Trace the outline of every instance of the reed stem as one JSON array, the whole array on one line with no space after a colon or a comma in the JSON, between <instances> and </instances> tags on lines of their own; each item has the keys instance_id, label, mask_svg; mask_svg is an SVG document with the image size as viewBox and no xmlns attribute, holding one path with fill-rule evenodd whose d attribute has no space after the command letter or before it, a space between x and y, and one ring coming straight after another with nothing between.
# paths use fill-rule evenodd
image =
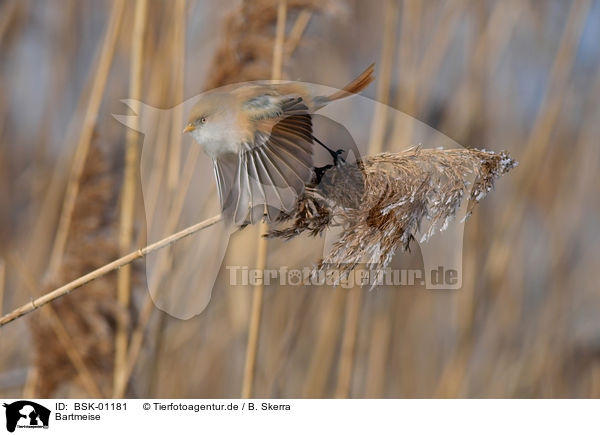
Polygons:
<instances>
[{"instance_id":1,"label":"reed stem","mask_svg":"<svg viewBox=\"0 0 600 435\"><path fill-rule=\"evenodd\" d=\"M120 254L123 255L131 249L135 207L139 157L137 125L139 121L139 116L135 116L133 121L135 125L127 130L124 180L121 198L121 209L119 243ZM115 337L115 358L113 388L113 392L122 388L123 376L125 369L128 343L129 315L129 310L131 295L131 269L129 265L118 270L117 295L117 302L123 315L117 317L117 329ZM147 0L137 0L135 6L135 12L133 30L129 97L132 101L131 108L136 114L140 113L140 103L142 84L142 68L147 4Z\"/></svg>"},{"instance_id":2,"label":"reed stem","mask_svg":"<svg viewBox=\"0 0 600 435\"><path fill-rule=\"evenodd\" d=\"M9 323L74 290L113 271L131 263L137 259L142 258L150 253L163 248L179 240L194 234L219 222L222 220L222 215L217 215L182 230L145 247L132 252L85 275L41 296L1 317L0 318L0 327Z\"/></svg>"},{"instance_id":3,"label":"reed stem","mask_svg":"<svg viewBox=\"0 0 600 435\"><path fill-rule=\"evenodd\" d=\"M254 288L249 330L242 385L241 397L245 399L251 397L253 384L261 316L264 287L264 283L261 280ZM280 80L282 75L282 68L285 34L285 27L287 11L287 5L286 0L279 0L277 12L276 39L275 39L272 72L272 80ZM259 237L257 249L257 255L256 270L264 270L266 265L267 249L267 239L260 236L266 232L268 228L266 222L263 221L259 226Z\"/></svg>"}]
</instances>

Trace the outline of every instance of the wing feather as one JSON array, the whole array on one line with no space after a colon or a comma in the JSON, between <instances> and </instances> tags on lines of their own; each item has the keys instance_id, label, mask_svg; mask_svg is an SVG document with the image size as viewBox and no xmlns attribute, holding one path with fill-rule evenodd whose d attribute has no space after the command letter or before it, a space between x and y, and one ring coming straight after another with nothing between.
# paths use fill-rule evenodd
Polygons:
<instances>
[{"instance_id":1,"label":"wing feather","mask_svg":"<svg viewBox=\"0 0 600 435\"><path fill-rule=\"evenodd\" d=\"M237 160L237 168L232 176L231 163L227 165L223 162L224 157L219 156L215 161L215 172L224 215L231 218L236 226L261 220L266 206L267 220L272 221L277 215L276 210L289 212L293 209L298 195L302 194L305 184L313 177L312 160L312 119L307 107L302 98L295 96L275 96L269 94L251 98L244 104L244 108L250 115L251 121L256 123L256 132L253 143L242 143L242 150L237 156L232 154Z\"/></svg>"}]
</instances>

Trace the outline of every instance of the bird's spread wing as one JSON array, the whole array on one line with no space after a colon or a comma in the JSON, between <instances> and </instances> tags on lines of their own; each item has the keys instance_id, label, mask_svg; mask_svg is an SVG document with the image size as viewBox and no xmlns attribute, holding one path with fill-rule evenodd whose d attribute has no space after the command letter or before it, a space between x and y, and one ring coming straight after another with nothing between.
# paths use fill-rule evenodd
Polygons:
<instances>
[{"instance_id":1,"label":"bird's spread wing","mask_svg":"<svg viewBox=\"0 0 600 435\"><path fill-rule=\"evenodd\" d=\"M244 102L241 109L253 120L273 119L283 116L283 106L288 99L284 99L279 95L269 94L265 93L251 98Z\"/></svg>"},{"instance_id":2,"label":"bird's spread wing","mask_svg":"<svg viewBox=\"0 0 600 435\"><path fill-rule=\"evenodd\" d=\"M248 100L244 105L256 127L256 131L253 142L243 143L243 151L238 155L219 156L214 162L215 172L224 215L232 219L234 224L239 225L257 222L264 217L265 206L269 221L275 218L282 212L290 212L295 205L297 197L303 192L305 184L312 178L312 118L301 97L285 97L269 95L262 95Z\"/></svg>"}]
</instances>

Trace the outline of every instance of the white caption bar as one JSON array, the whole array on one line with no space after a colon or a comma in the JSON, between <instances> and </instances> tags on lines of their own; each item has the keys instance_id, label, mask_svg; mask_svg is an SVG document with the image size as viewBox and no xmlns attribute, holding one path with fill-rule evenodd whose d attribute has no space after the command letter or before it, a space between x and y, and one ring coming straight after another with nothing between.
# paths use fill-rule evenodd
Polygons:
<instances>
[{"instance_id":1,"label":"white caption bar","mask_svg":"<svg viewBox=\"0 0 600 435\"><path fill-rule=\"evenodd\" d=\"M98 434L107 435L107 431L150 430L154 433L234 433L287 434L328 433L447 433L474 434L539 433L552 434L600 432L600 423L597 417L600 410L600 400L316 400L214 400L210 399L168 400L33 400L5 399L0 414L0 433L31 434Z\"/></svg>"}]
</instances>

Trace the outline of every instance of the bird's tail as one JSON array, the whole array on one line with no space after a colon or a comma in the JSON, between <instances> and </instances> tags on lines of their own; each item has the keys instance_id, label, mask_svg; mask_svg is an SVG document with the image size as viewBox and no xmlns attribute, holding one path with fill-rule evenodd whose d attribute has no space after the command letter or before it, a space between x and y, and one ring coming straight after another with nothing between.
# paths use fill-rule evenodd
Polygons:
<instances>
[{"instance_id":1,"label":"bird's tail","mask_svg":"<svg viewBox=\"0 0 600 435\"><path fill-rule=\"evenodd\" d=\"M340 90L328 96L317 97L316 102L319 107L332 101L344 98L360 92L364 89L375 79L374 72L374 68L375 64L373 63L366 69L355 79Z\"/></svg>"}]
</instances>

